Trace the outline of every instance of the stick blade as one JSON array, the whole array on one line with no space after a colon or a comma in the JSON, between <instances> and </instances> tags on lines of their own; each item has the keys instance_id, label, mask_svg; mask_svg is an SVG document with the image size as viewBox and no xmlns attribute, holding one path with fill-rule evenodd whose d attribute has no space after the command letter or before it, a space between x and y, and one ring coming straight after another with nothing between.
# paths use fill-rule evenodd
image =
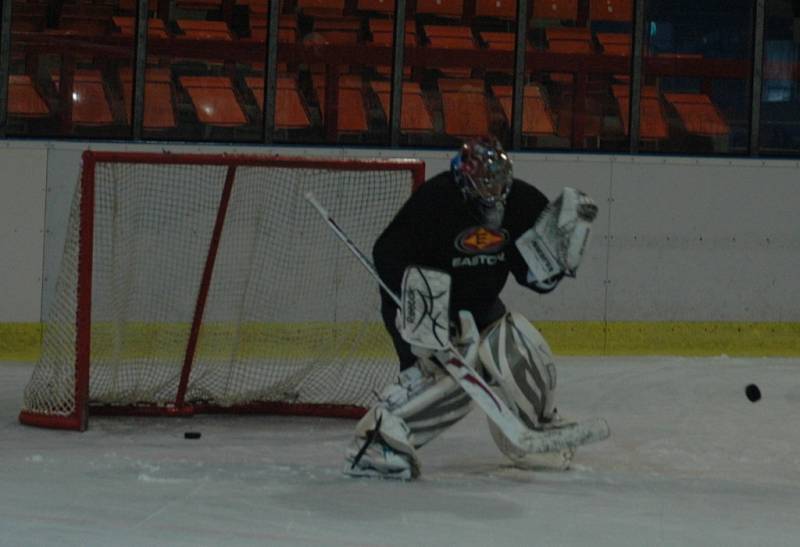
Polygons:
<instances>
[{"instance_id":1,"label":"stick blade","mask_svg":"<svg viewBox=\"0 0 800 547\"><path fill-rule=\"evenodd\" d=\"M526 432L525 438L520 439L519 447L531 453L539 453L554 452L604 440L610 436L610 429L605 419L599 418L592 418L571 423L559 428Z\"/></svg>"}]
</instances>

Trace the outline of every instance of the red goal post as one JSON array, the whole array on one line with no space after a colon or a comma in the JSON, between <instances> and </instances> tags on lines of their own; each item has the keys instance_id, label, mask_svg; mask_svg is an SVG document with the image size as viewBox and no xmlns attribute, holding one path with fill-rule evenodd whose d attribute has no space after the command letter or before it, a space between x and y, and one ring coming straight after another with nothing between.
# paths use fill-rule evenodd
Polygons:
<instances>
[{"instance_id":1,"label":"red goal post","mask_svg":"<svg viewBox=\"0 0 800 547\"><path fill-rule=\"evenodd\" d=\"M312 190L362 248L369 251L378 235L413 190L424 182L424 162L406 159L363 160L244 155L101 152L88 151L83 154L81 176L75 192L54 301L45 322L41 356L26 390L20 422L34 426L86 430L89 414L158 415L189 415L200 412L253 412L358 417L372 403L373 393L396 372L396 361L380 321L377 286L327 229L302 196Z\"/></svg>"}]
</instances>

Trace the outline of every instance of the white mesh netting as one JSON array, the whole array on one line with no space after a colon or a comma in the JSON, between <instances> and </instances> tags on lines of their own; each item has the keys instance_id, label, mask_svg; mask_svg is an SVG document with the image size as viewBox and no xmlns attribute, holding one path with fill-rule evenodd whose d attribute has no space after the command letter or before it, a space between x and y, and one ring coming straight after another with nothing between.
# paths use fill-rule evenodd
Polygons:
<instances>
[{"instance_id":1,"label":"white mesh netting","mask_svg":"<svg viewBox=\"0 0 800 547\"><path fill-rule=\"evenodd\" d=\"M377 284L338 240L302 195L311 190L358 245L368 254L377 236L412 191L412 174L404 170L358 170L238 166L211 280L196 353L186 391L186 402L228 406L271 401L298 403L369 406L374 393L395 374L396 362L388 336L381 325ZM115 405L174 404L202 277L228 167L224 165L172 165L102 162L96 165L91 339L90 404ZM80 194L75 193L55 301L45 326L42 355L25 393L24 411L47 415L68 415L74 410L76 312Z\"/></svg>"}]
</instances>

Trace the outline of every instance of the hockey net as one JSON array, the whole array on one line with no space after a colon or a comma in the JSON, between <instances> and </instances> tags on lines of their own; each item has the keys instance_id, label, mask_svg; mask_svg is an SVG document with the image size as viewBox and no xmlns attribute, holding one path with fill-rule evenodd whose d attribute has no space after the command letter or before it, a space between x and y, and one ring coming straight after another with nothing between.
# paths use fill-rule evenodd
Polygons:
<instances>
[{"instance_id":1,"label":"hockey net","mask_svg":"<svg viewBox=\"0 0 800 547\"><path fill-rule=\"evenodd\" d=\"M374 394L397 372L390 340L381 324L377 286L302 197L311 190L358 245L368 253L381 230L424 177L424 164L411 160L370 161L267 157L86 152L73 201L55 297L44 326L41 356L25 392L20 420L26 424L85 430L89 413L185 415L203 411L258 412L358 416L373 402Z\"/></svg>"}]
</instances>

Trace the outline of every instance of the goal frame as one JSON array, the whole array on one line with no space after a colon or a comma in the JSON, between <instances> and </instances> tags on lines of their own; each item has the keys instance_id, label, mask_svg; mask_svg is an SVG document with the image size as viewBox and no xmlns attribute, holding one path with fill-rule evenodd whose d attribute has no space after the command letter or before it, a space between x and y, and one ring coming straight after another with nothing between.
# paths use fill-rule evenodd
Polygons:
<instances>
[{"instance_id":1,"label":"goal frame","mask_svg":"<svg viewBox=\"0 0 800 547\"><path fill-rule=\"evenodd\" d=\"M225 407L207 403L192 404L185 401L186 390L193 362L208 293L237 167L301 168L340 171L407 171L411 173L413 193L425 181L425 164L423 160L394 158L378 159L305 157L270 155L178 153L162 152L120 152L87 150L82 153L82 164L80 180L78 272L76 316L74 409L71 415L49 415L24 410L19 413L19 421L27 425L59 429L88 430L89 415L148 416L191 416L198 413L274 414L358 418L368 410L360 406L304 403L263 402ZM98 163L108 163L209 166L228 167L196 301L180 379L174 403L166 405L149 404L121 406L91 403L89 389L91 362L92 289L95 201L95 168Z\"/></svg>"}]
</instances>

